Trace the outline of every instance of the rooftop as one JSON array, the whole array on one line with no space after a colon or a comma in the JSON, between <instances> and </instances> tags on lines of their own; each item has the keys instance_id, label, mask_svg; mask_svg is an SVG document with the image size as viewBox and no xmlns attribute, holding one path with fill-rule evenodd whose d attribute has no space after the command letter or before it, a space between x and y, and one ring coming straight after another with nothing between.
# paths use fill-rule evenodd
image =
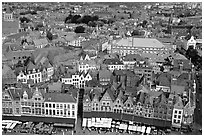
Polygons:
<instances>
[{"instance_id":1,"label":"rooftop","mask_svg":"<svg viewBox=\"0 0 204 137\"><path fill-rule=\"evenodd\" d=\"M141 48L139 47L152 48L163 48L165 47L161 42L156 39L144 38L136 38L128 37L130 38L121 39L115 43L117 43L117 45L124 46L132 46L137 47Z\"/></svg>"}]
</instances>

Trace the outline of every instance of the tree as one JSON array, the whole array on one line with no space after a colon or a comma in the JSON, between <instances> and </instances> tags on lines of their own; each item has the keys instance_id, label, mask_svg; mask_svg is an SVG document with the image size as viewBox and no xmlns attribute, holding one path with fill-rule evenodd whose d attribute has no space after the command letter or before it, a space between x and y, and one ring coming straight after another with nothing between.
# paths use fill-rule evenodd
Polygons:
<instances>
[{"instance_id":1,"label":"tree","mask_svg":"<svg viewBox=\"0 0 204 137\"><path fill-rule=\"evenodd\" d=\"M139 30L133 30L132 35L131 33L132 36L139 35L140 35L140 34Z\"/></svg>"},{"instance_id":2,"label":"tree","mask_svg":"<svg viewBox=\"0 0 204 137\"><path fill-rule=\"evenodd\" d=\"M71 19L71 23L81 23L77 21L80 17L81 19L81 16L79 15L74 15Z\"/></svg>"},{"instance_id":3,"label":"tree","mask_svg":"<svg viewBox=\"0 0 204 137\"><path fill-rule=\"evenodd\" d=\"M85 29L83 26L77 26L75 30L75 33L84 33Z\"/></svg>"},{"instance_id":4,"label":"tree","mask_svg":"<svg viewBox=\"0 0 204 137\"><path fill-rule=\"evenodd\" d=\"M29 19L25 17L21 17L20 19L21 23L27 22L26 23L30 22L30 19Z\"/></svg>"},{"instance_id":5,"label":"tree","mask_svg":"<svg viewBox=\"0 0 204 137\"><path fill-rule=\"evenodd\" d=\"M54 39L53 38L53 34L49 31L47 31L47 33L46 37L50 40Z\"/></svg>"},{"instance_id":6,"label":"tree","mask_svg":"<svg viewBox=\"0 0 204 137\"><path fill-rule=\"evenodd\" d=\"M97 25L95 21L89 21L87 25L92 27L96 27L96 25Z\"/></svg>"},{"instance_id":7,"label":"tree","mask_svg":"<svg viewBox=\"0 0 204 137\"><path fill-rule=\"evenodd\" d=\"M71 14L70 13L68 17L66 17L65 22L65 23L69 23L67 22L72 19L73 15Z\"/></svg>"}]
</instances>

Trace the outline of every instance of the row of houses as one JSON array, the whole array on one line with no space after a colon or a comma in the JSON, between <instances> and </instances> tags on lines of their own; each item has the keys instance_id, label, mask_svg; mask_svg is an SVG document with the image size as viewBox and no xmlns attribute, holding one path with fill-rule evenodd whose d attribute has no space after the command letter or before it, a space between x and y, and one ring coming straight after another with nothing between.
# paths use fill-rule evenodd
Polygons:
<instances>
[{"instance_id":1,"label":"row of houses","mask_svg":"<svg viewBox=\"0 0 204 137\"><path fill-rule=\"evenodd\" d=\"M120 87L116 89L112 86L103 91L95 88L90 89L85 92L83 100L83 118L100 117L107 117L112 118L117 120L128 121L134 121L140 123L144 123L144 124L164 127L183 128L187 128L188 126L192 126L195 106L194 107L192 97L188 96L188 101L184 102L182 96L175 94L163 92L162 90L158 91L152 91L142 85L140 88L136 88L132 93L128 95L124 89ZM152 121L162 121L168 123L167 125L163 125L153 124ZM94 115L91 114L94 113ZM191 94L193 93L188 93Z\"/></svg>"},{"instance_id":2,"label":"row of houses","mask_svg":"<svg viewBox=\"0 0 204 137\"><path fill-rule=\"evenodd\" d=\"M72 121L76 122L77 118L78 103L76 94L72 94L72 92L66 93L68 94L62 93L50 93L43 89L38 89L37 87L35 88L13 88L7 89L2 91L2 112L3 116L23 116L40 117L57 118L72 119ZM75 124L76 123L70 123L74 128Z\"/></svg>"}]
</instances>

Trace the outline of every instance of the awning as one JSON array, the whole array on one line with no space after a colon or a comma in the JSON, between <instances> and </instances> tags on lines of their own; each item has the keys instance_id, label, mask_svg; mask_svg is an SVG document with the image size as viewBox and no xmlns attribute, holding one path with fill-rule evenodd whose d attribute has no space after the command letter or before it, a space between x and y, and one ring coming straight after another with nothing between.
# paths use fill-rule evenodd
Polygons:
<instances>
[{"instance_id":1,"label":"awning","mask_svg":"<svg viewBox=\"0 0 204 137\"><path fill-rule=\"evenodd\" d=\"M86 127L87 123L87 118L83 118L83 120L82 127Z\"/></svg>"},{"instance_id":2,"label":"awning","mask_svg":"<svg viewBox=\"0 0 204 137\"><path fill-rule=\"evenodd\" d=\"M137 131L141 132L142 128L143 127L139 126L137 127Z\"/></svg>"},{"instance_id":3,"label":"awning","mask_svg":"<svg viewBox=\"0 0 204 137\"><path fill-rule=\"evenodd\" d=\"M149 127L147 127L146 132L148 135L151 131L151 128Z\"/></svg>"},{"instance_id":4,"label":"awning","mask_svg":"<svg viewBox=\"0 0 204 137\"><path fill-rule=\"evenodd\" d=\"M88 123L87 127L91 127L92 125L91 119L86 120L89 121L86 123Z\"/></svg>"},{"instance_id":5,"label":"awning","mask_svg":"<svg viewBox=\"0 0 204 137\"><path fill-rule=\"evenodd\" d=\"M133 131L137 131L137 126L133 126Z\"/></svg>"},{"instance_id":6,"label":"awning","mask_svg":"<svg viewBox=\"0 0 204 137\"><path fill-rule=\"evenodd\" d=\"M124 129L124 124L120 124L119 127L119 129Z\"/></svg>"},{"instance_id":7,"label":"awning","mask_svg":"<svg viewBox=\"0 0 204 137\"><path fill-rule=\"evenodd\" d=\"M58 126L67 127L74 127L74 125L72 124L59 123L55 123L54 126Z\"/></svg>"},{"instance_id":8,"label":"awning","mask_svg":"<svg viewBox=\"0 0 204 137\"><path fill-rule=\"evenodd\" d=\"M142 126L142 128L141 132L144 133L145 133L146 127L144 126Z\"/></svg>"},{"instance_id":9,"label":"awning","mask_svg":"<svg viewBox=\"0 0 204 137\"><path fill-rule=\"evenodd\" d=\"M133 130L133 126L131 125L130 125L127 127L129 128L127 129L132 131Z\"/></svg>"},{"instance_id":10,"label":"awning","mask_svg":"<svg viewBox=\"0 0 204 137\"><path fill-rule=\"evenodd\" d=\"M129 121L129 124L133 124L133 121Z\"/></svg>"},{"instance_id":11,"label":"awning","mask_svg":"<svg viewBox=\"0 0 204 137\"><path fill-rule=\"evenodd\" d=\"M91 126L94 127L95 127L96 123L95 125L95 118L92 118L91 121Z\"/></svg>"}]
</instances>

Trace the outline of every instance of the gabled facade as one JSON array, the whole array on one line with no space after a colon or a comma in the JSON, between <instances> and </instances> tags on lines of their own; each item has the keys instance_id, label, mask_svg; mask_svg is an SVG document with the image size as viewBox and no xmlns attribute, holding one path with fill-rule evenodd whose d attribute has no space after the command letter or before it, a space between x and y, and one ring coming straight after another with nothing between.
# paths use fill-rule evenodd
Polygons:
<instances>
[{"instance_id":1,"label":"gabled facade","mask_svg":"<svg viewBox=\"0 0 204 137\"><path fill-rule=\"evenodd\" d=\"M188 103L184 106L183 113L182 126L181 124L182 128L185 128L192 127L194 120L194 114L195 106L191 105L193 104L193 100L190 99L190 101L188 101Z\"/></svg>"},{"instance_id":2,"label":"gabled facade","mask_svg":"<svg viewBox=\"0 0 204 137\"><path fill-rule=\"evenodd\" d=\"M83 101L83 112L91 112L92 108L91 109L92 103L91 99L89 95L90 94L84 94Z\"/></svg>"},{"instance_id":3,"label":"gabled facade","mask_svg":"<svg viewBox=\"0 0 204 137\"><path fill-rule=\"evenodd\" d=\"M92 103L91 101L92 108L91 106L92 110L93 111L103 111L101 108L100 98L100 94L94 93L93 89L92 88L93 93L91 93L92 95Z\"/></svg>"},{"instance_id":4,"label":"gabled facade","mask_svg":"<svg viewBox=\"0 0 204 137\"><path fill-rule=\"evenodd\" d=\"M106 89L106 90L100 101L101 111L112 112L112 108L114 100L114 97L112 92L110 88Z\"/></svg>"},{"instance_id":5,"label":"gabled facade","mask_svg":"<svg viewBox=\"0 0 204 137\"><path fill-rule=\"evenodd\" d=\"M2 114L5 115L13 115L13 108L12 107L13 103L12 98L8 91L9 90L3 90L2 93Z\"/></svg>"},{"instance_id":6,"label":"gabled facade","mask_svg":"<svg viewBox=\"0 0 204 137\"><path fill-rule=\"evenodd\" d=\"M124 101L123 105L124 103L123 111L124 113L133 114L134 113L133 100L132 96L128 96L128 98Z\"/></svg>"},{"instance_id":7,"label":"gabled facade","mask_svg":"<svg viewBox=\"0 0 204 137\"><path fill-rule=\"evenodd\" d=\"M124 103L123 97L124 95L122 90L120 90L118 96L113 103L113 112L116 113L123 113L123 108L124 106L123 101Z\"/></svg>"}]
</instances>

